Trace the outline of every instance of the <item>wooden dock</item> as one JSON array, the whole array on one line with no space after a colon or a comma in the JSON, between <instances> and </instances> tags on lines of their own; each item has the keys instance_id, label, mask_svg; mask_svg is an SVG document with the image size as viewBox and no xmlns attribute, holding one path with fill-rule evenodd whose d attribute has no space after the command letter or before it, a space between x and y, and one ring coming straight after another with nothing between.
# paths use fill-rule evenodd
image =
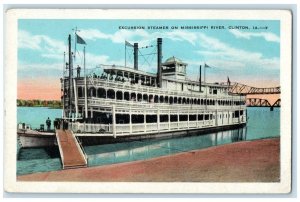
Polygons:
<instances>
[{"instance_id":1,"label":"wooden dock","mask_svg":"<svg viewBox=\"0 0 300 202\"><path fill-rule=\"evenodd\" d=\"M56 136L58 144L62 162L63 166L63 169L77 168L82 167L87 167L87 161L86 157L75 136L70 130L56 130Z\"/></svg>"}]
</instances>

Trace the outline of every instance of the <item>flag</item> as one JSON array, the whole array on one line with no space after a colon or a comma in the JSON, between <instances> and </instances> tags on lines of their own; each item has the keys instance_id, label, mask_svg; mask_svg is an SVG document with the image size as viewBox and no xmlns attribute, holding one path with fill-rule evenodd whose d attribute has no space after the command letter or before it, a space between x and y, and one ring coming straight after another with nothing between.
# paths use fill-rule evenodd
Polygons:
<instances>
[{"instance_id":1,"label":"flag","mask_svg":"<svg viewBox=\"0 0 300 202\"><path fill-rule=\"evenodd\" d=\"M212 68L210 66L205 63L204 66L206 68Z\"/></svg>"},{"instance_id":2,"label":"flag","mask_svg":"<svg viewBox=\"0 0 300 202\"><path fill-rule=\"evenodd\" d=\"M132 44L125 40L125 45L128 46L134 47Z\"/></svg>"},{"instance_id":3,"label":"flag","mask_svg":"<svg viewBox=\"0 0 300 202\"><path fill-rule=\"evenodd\" d=\"M78 44L82 44L86 45L86 43L80 36L76 34L76 41Z\"/></svg>"}]
</instances>

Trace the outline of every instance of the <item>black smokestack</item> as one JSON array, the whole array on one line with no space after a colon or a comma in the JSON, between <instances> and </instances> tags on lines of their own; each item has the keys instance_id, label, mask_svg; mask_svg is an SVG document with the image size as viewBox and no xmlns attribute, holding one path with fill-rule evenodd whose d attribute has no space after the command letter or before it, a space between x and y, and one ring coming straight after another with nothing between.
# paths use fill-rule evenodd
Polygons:
<instances>
[{"instance_id":1,"label":"black smokestack","mask_svg":"<svg viewBox=\"0 0 300 202\"><path fill-rule=\"evenodd\" d=\"M134 69L137 70L138 70L138 43L134 43Z\"/></svg>"},{"instance_id":2,"label":"black smokestack","mask_svg":"<svg viewBox=\"0 0 300 202\"><path fill-rule=\"evenodd\" d=\"M162 86L162 75L161 71L162 65L162 38L157 38L157 86L161 88Z\"/></svg>"}]
</instances>

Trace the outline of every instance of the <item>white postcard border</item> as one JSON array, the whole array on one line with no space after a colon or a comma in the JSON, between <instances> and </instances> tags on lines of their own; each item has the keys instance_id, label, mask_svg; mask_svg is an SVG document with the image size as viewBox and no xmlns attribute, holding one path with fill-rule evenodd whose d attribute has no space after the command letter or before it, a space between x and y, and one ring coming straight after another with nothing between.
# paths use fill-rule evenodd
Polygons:
<instances>
[{"instance_id":1,"label":"white postcard border","mask_svg":"<svg viewBox=\"0 0 300 202\"><path fill-rule=\"evenodd\" d=\"M288 193L291 189L291 84L292 54L291 50L292 38L292 24L290 11L286 10L210 10L190 9L186 10L176 9L139 9L135 10L129 9L13 9L8 11L5 16L5 62L4 73L5 77L4 98L5 140L4 149L4 187L6 191L11 192L61 193L68 193L72 192L77 193ZM280 73L281 95L281 122L280 126L281 138L280 148L281 170L281 179L280 183L157 183L113 182L115 183L103 182L92 183L86 182L21 182L16 180L16 119L17 79L17 47L18 19L75 19L81 19L223 19L227 19L236 20L240 19L259 20L280 20Z\"/></svg>"}]
</instances>

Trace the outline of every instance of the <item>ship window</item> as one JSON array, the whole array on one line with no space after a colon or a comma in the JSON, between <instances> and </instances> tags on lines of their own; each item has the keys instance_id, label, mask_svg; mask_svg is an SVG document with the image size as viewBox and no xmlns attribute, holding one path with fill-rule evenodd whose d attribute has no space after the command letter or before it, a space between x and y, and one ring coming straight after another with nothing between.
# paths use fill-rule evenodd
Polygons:
<instances>
[{"instance_id":1,"label":"ship window","mask_svg":"<svg viewBox=\"0 0 300 202\"><path fill-rule=\"evenodd\" d=\"M178 120L178 119L177 115L170 115L170 122L177 122Z\"/></svg>"},{"instance_id":2,"label":"ship window","mask_svg":"<svg viewBox=\"0 0 300 202\"><path fill-rule=\"evenodd\" d=\"M194 102L192 103L197 104L197 99L194 99Z\"/></svg>"},{"instance_id":3,"label":"ship window","mask_svg":"<svg viewBox=\"0 0 300 202\"><path fill-rule=\"evenodd\" d=\"M149 95L149 102L154 103L154 100L153 95Z\"/></svg>"},{"instance_id":4,"label":"ship window","mask_svg":"<svg viewBox=\"0 0 300 202\"><path fill-rule=\"evenodd\" d=\"M241 110L240 113L240 115L243 115L243 110Z\"/></svg>"},{"instance_id":5,"label":"ship window","mask_svg":"<svg viewBox=\"0 0 300 202\"><path fill-rule=\"evenodd\" d=\"M138 101L142 101L142 94L138 93L140 94L137 94L137 99Z\"/></svg>"},{"instance_id":6,"label":"ship window","mask_svg":"<svg viewBox=\"0 0 300 202\"><path fill-rule=\"evenodd\" d=\"M222 118L220 113L220 120Z\"/></svg>"},{"instance_id":7,"label":"ship window","mask_svg":"<svg viewBox=\"0 0 300 202\"><path fill-rule=\"evenodd\" d=\"M105 89L101 88L100 87L97 91L98 97L102 98L106 98L106 93Z\"/></svg>"},{"instance_id":8,"label":"ship window","mask_svg":"<svg viewBox=\"0 0 300 202\"><path fill-rule=\"evenodd\" d=\"M168 99L169 100L167 95L166 97L165 95L165 103L168 103Z\"/></svg>"},{"instance_id":9,"label":"ship window","mask_svg":"<svg viewBox=\"0 0 300 202\"><path fill-rule=\"evenodd\" d=\"M116 123L119 124L128 124L129 122L129 115L127 114L116 114Z\"/></svg>"},{"instance_id":10,"label":"ship window","mask_svg":"<svg viewBox=\"0 0 300 202\"><path fill-rule=\"evenodd\" d=\"M158 96L156 94L154 97L154 103L158 103Z\"/></svg>"},{"instance_id":11,"label":"ship window","mask_svg":"<svg viewBox=\"0 0 300 202\"><path fill-rule=\"evenodd\" d=\"M182 121L187 121L188 120L188 116L186 115L179 115L179 120Z\"/></svg>"},{"instance_id":12,"label":"ship window","mask_svg":"<svg viewBox=\"0 0 300 202\"><path fill-rule=\"evenodd\" d=\"M171 104L173 104L173 97L170 97L169 102Z\"/></svg>"},{"instance_id":13,"label":"ship window","mask_svg":"<svg viewBox=\"0 0 300 202\"><path fill-rule=\"evenodd\" d=\"M129 92L124 92L124 100L130 101L129 100Z\"/></svg>"},{"instance_id":14,"label":"ship window","mask_svg":"<svg viewBox=\"0 0 300 202\"><path fill-rule=\"evenodd\" d=\"M117 91L116 98L117 96L117 100L122 100L123 98L123 93L121 91Z\"/></svg>"},{"instance_id":15,"label":"ship window","mask_svg":"<svg viewBox=\"0 0 300 202\"><path fill-rule=\"evenodd\" d=\"M239 117L239 111L235 111L234 117Z\"/></svg>"},{"instance_id":16,"label":"ship window","mask_svg":"<svg viewBox=\"0 0 300 202\"><path fill-rule=\"evenodd\" d=\"M168 115L160 115L160 122L168 122Z\"/></svg>"},{"instance_id":17,"label":"ship window","mask_svg":"<svg viewBox=\"0 0 300 202\"><path fill-rule=\"evenodd\" d=\"M159 100L161 104L162 103L164 102L164 97L162 96L161 95Z\"/></svg>"},{"instance_id":18,"label":"ship window","mask_svg":"<svg viewBox=\"0 0 300 202\"><path fill-rule=\"evenodd\" d=\"M210 114L210 120L212 120L212 114Z\"/></svg>"},{"instance_id":19,"label":"ship window","mask_svg":"<svg viewBox=\"0 0 300 202\"><path fill-rule=\"evenodd\" d=\"M132 115L132 123L144 123L144 115Z\"/></svg>"},{"instance_id":20,"label":"ship window","mask_svg":"<svg viewBox=\"0 0 300 202\"><path fill-rule=\"evenodd\" d=\"M182 104L182 98L180 96L178 99L178 104Z\"/></svg>"},{"instance_id":21,"label":"ship window","mask_svg":"<svg viewBox=\"0 0 300 202\"><path fill-rule=\"evenodd\" d=\"M183 98L182 104L186 104L186 98Z\"/></svg>"},{"instance_id":22,"label":"ship window","mask_svg":"<svg viewBox=\"0 0 300 202\"><path fill-rule=\"evenodd\" d=\"M157 115L146 115L146 123L156 123L157 121Z\"/></svg>"},{"instance_id":23,"label":"ship window","mask_svg":"<svg viewBox=\"0 0 300 202\"><path fill-rule=\"evenodd\" d=\"M201 99L201 105L203 105L203 99Z\"/></svg>"},{"instance_id":24,"label":"ship window","mask_svg":"<svg viewBox=\"0 0 300 202\"><path fill-rule=\"evenodd\" d=\"M197 104L200 105L200 99L198 99Z\"/></svg>"},{"instance_id":25,"label":"ship window","mask_svg":"<svg viewBox=\"0 0 300 202\"><path fill-rule=\"evenodd\" d=\"M189 115L189 121L195 121L197 117L195 116L197 115Z\"/></svg>"},{"instance_id":26,"label":"ship window","mask_svg":"<svg viewBox=\"0 0 300 202\"><path fill-rule=\"evenodd\" d=\"M190 99L188 97L186 103L187 104L191 103L190 102Z\"/></svg>"},{"instance_id":27,"label":"ship window","mask_svg":"<svg viewBox=\"0 0 300 202\"><path fill-rule=\"evenodd\" d=\"M184 84L182 82L181 87L182 92L184 89Z\"/></svg>"},{"instance_id":28,"label":"ship window","mask_svg":"<svg viewBox=\"0 0 300 202\"><path fill-rule=\"evenodd\" d=\"M213 94L217 94L217 89L214 89L213 92Z\"/></svg>"},{"instance_id":29,"label":"ship window","mask_svg":"<svg viewBox=\"0 0 300 202\"><path fill-rule=\"evenodd\" d=\"M209 120L209 114L205 114L205 115L204 119L207 120Z\"/></svg>"},{"instance_id":30,"label":"ship window","mask_svg":"<svg viewBox=\"0 0 300 202\"><path fill-rule=\"evenodd\" d=\"M131 93L131 100L136 101L136 94L135 93Z\"/></svg>"},{"instance_id":31,"label":"ship window","mask_svg":"<svg viewBox=\"0 0 300 202\"><path fill-rule=\"evenodd\" d=\"M174 103L177 104L177 100L178 101L176 96L175 98L174 96Z\"/></svg>"},{"instance_id":32,"label":"ship window","mask_svg":"<svg viewBox=\"0 0 300 202\"><path fill-rule=\"evenodd\" d=\"M145 94L143 96L143 101L148 102L148 96L149 95Z\"/></svg>"},{"instance_id":33,"label":"ship window","mask_svg":"<svg viewBox=\"0 0 300 202\"><path fill-rule=\"evenodd\" d=\"M111 99L115 99L115 91L111 89L110 88L107 92L107 97Z\"/></svg>"},{"instance_id":34,"label":"ship window","mask_svg":"<svg viewBox=\"0 0 300 202\"><path fill-rule=\"evenodd\" d=\"M203 114L199 114L201 115L198 115L198 120L200 120L198 121L203 120Z\"/></svg>"},{"instance_id":35,"label":"ship window","mask_svg":"<svg viewBox=\"0 0 300 202\"><path fill-rule=\"evenodd\" d=\"M83 97L83 94L82 89L83 91L82 87L78 87L78 97Z\"/></svg>"},{"instance_id":36,"label":"ship window","mask_svg":"<svg viewBox=\"0 0 300 202\"><path fill-rule=\"evenodd\" d=\"M96 95L96 90L93 86L92 88L90 88L88 92L89 92L89 96L91 97L95 97Z\"/></svg>"}]
</instances>

